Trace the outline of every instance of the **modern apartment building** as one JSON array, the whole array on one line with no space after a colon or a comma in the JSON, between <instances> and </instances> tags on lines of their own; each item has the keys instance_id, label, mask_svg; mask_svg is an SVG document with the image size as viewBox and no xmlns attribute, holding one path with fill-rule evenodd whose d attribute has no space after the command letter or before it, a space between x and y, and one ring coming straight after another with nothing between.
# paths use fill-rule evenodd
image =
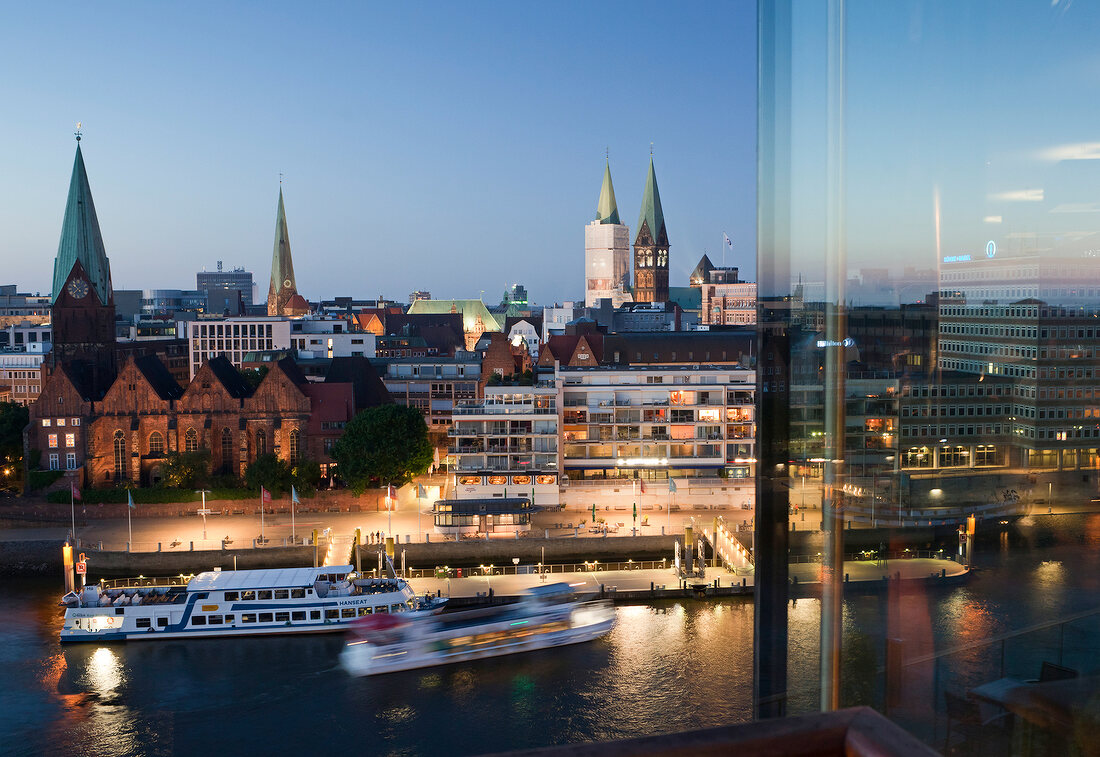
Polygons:
<instances>
[{"instance_id":1,"label":"modern apartment building","mask_svg":"<svg viewBox=\"0 0 1100 757\"><path fill-rule=\"evenodd\" d=\"M291 321L283 317L240 317L216 320L203 320L187 323L190 360L190 374L192 379L206 360L219 355L225 355L236 368L241 368L246 353L291 349Z\"/></svg>"},{"instance_id":2,"label":"modern apartment building","mask_svg":"<svg viewBox=\"0 0 1100 757\"><path fill-rule=\"evenodd\" d=\"M388 359L377 359L372 361L395 402L421 410L430 431L445 432L450 427L454 410L458 403L477 399L478 383L481 377L481 359L474 353L459 351L455 357L429 356Z\"/></svg>"},{"instance_id":3,"label":"modern apartment building","mask_svg":"<svg viewBox=\"0 0 1100 757\"><path fill-rule=\"evenodd\" d=\"M552 380L533 386L487 386L483 400L460 402L453 412L454 421L449 434L451 442L448 452L455 459L455 490L459 499L481 499L531 496L535 505L556 505L559 501L559 417L557 403L557 388Z\"/></svg>"},{"instance_id":4,"label":"modern apartment building","mask_svg":"<svg viewBox=\"0 0 1100 757\"><path fill-rule=\"evenodd\" d=\"M644 480L674 477L711 477L748 478L755 474L754 412L755 372L734 366L649 364L631 366L559 367L557 371L562 419L562 475L571 479L638 478Z\"/></svg>"}]
</instances>

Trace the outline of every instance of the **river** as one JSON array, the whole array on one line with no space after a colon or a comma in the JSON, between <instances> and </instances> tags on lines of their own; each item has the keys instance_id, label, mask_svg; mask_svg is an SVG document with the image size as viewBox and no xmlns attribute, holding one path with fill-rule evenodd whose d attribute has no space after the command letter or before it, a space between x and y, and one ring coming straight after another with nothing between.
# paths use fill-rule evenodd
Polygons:
<instances>
[{"instance_id":1,"label":"river","mask_svg":"<svg viewBox=\"0 0 1100 757\"><path fill-rule=\"evenodd\" d=\"M618 625L607 638L589 644L431 670L364 679L351 679L336 664L342 641L338 636L61 646L57 640L62 615L58 580L10 579L0 584L0 667L0 743L5 754L150 755L220 753L279 755L311 751L403 755L473 754L552 744L621 738L747 721L751 711L753 606L750 598L708 602L685 600L617 607ZM965 585L924 589L899 596L876 593L852 594L845 599L845 702L881 704L884 638L904 635L913 653L938 649L1100 606L1100 516L1055 516L985 541L976 558L977 574ZM792 603L790 613L791 712L810 712L816 706L818 601L810 597ZM971 682L996 675L993 651L983 650L945 660L938 676ZM1066 663L1097 666L1096 631L1082 627L1070 630ZM1028 640L1010 650L1010 664L1027 669L1053 650ZM907 694L913 712L932 694L916 685Z\"/></svg>"}]
</instances>

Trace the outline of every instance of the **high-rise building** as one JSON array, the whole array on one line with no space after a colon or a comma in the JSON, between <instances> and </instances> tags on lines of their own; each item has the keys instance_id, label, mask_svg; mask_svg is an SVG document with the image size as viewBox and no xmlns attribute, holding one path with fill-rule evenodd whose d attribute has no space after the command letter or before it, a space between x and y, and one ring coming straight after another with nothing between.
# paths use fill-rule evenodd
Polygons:
<instances>
[{"instance_id":1,"label":"high-rise building","mask_svg":"<svg viewBox=\"0 0 1100 757\"><path fill-rule=\"evenodd\" d=\"M608 164L607 163L599 198L596 218L585 227L585 304L589 307L597 306L599 299L612 299L617 306L624 300L624 296L630 285L629 240L629 228L620 221Z\"/></svg>"},{"instance_id":2,"label":"high-rise building","mask_svg":"<svg viewBox=\"0 0 1100 757\"><path fill-rule=\"evenodd\" d=\"M216 271L201 271L196 274L197 290L202 291L207 298L213 291L216 297L223 294L222 289L239 290L241 299L245 308L251 307L253 303L253 274L242 267L236 267L231 270L224 270L223 262L218 260Z\"/></svg>"},{"instance_id":3,"label":"high-rise building","mask_svg":"<svg viewBox=\"0 0 1100 757\"><path fill-rule=\"evenodd\" d=\"M652 157L651 158L634 244L634 301L663 303L669 300L669 245Z\"/></svg>"},{"instance_id":4,"label":"high-rise building","mask_svg":"<svg viewBox=\"0 0 1100 757\"><path fill-rule=\"evenodd\" d=\"M297 292L282 192L280 187L273 255L271 277L267 302L267 311L269 316L297 316L309 314L309 303Z\"/></svg>"},{"instance_id":5,"label":"high-rise building","mask_svg":"<svg viewBox=\"0 0 1100 757\"><path fill-rule=\"evenodd\" d=\"M54 267L51 310L53 348L49 360L51 370L64 366L73 375L86 399L98 400L114 380L116 371L115 340L115 307L109 262L106 255L79 142L79 136L59 245Z\"/></svg>"}]
</instances>

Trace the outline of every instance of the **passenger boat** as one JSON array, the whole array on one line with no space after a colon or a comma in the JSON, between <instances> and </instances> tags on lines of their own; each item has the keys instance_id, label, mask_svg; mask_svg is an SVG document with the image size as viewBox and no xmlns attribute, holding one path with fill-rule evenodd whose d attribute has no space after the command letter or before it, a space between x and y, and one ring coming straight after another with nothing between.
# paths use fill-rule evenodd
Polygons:
<instances>
[{"instance_id":1,"label":"passenger boat","mask_svg":"<svg viewBox=\"0 0 1100 757\"><path fill-rule=\"evenodd\" d=\"M355 573L352 566L227 571L213 570L187 578L104 581L68 594L62 601L67 607L60 637L61 642L102 641L333 632L345 630L350 622L362 616L377 614L429 614L441 610L446 599L415 595L408 583L402 578L365 578Z\"/></svg>"},{"instance_id":2,"label":"passenger boat","mask_svg":"<svg viewBox=\"0 0 1100 757\"><path fill-rule=\"evenodd\" d=\"M414 669L585 642L608 634L615 622L614 608L609 601L578 601L566 583L531 588L516 604L432 616L390 615L358 619L351 624L351 637L341 656L341 663L351 675L362 676Z\"/></svg>"}]
</instances>

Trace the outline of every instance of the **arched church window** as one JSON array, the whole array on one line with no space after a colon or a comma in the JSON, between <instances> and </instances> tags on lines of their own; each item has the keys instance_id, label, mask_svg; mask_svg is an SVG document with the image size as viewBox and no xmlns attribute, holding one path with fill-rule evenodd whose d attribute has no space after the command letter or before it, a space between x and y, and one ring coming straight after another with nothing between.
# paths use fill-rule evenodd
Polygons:
<instances>
[{"instance_id":1,"label":"arched church window","mask_svg":"<svg viewBox=\"0 0 1100 757\"><path fill-rule=\"evenodd\" d=\"M232 433L229 428L223 428L221 436L221 451L222 469L224 473L233 473L233 442Z\"/></svg>"},{"instance_id":2,"label":"arched church window","mask_svg":"<svg viewBox=\"0 0 1100 757\"><path fill-rule=\"evenodd\" d=\"M127 461L125 436L121 430L116 430L113 440L114 462L115 480L120 481L127 477Z\"/></svg>"},{"instance_id":3,"label":"arched church window","mask_svg":"<svg viewBox=\"0 0 1100 757\"><path fill-rule=\"evenodd\" d=\"M264 429L258 429L255 435L255 453L257 458L267 453L267 446L266 433Z\"/></svg>"},{"instance_id":4,"label":"arched church window","mask_svg":"<svg viewBox=\"0 0 1100 757\"><path fill-rule=\"evenodd\" d=\"M150 434L149 441L149 450L150 454L158 455L164 453L164 438L159 432L155 431Z\"/></svg>"},{"instance_id":5,"label":"arched church window","mask_svg":"<svg viewBox=\"0 0 1100 757\"><path fill-rule=\"evenodd\" d=\"M299 461L299 454L300 434L299 430L296 428L291 430L289 440L289 460L291 465L296 465Z\"/></svg>"}]
</instances>

